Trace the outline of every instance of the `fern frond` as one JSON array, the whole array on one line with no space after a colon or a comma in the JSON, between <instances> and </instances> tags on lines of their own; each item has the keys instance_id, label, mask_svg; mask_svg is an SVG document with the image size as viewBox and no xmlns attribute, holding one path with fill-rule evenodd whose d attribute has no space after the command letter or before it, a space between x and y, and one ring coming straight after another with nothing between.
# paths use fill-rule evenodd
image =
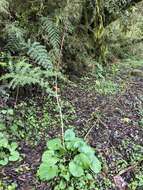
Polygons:
<instances>
[{"instance_id":1,"label":"fern frond","mask_svg":"<svg viewBox=\"0 0 143 190\"><path fill-rule=\"evenodd\" d=\"M41 77L42 73L41 71L40 73L40 68L36 67L38 68L32 68L30 64L26 63L27 62L24 60L19 61L18 63L14 64L11 62L9 63L9 67L10 73L8 73L1 77L0 80L5 80L10 79L9 87L14 89L18 86L23 86L33 84L38 84L39 82L39 80L42 76Z\"/></svg>"},{"instance_id":2,"label":"fern frond","mask_svg":"<svg viewBox=\"0 0 143 190\"><path fill-rule=\"evenodd\" d=\"M56 25L52 20L51 18L47 17L42 17L41 20L42 25L42 29L45 35L46 34L48 37L49 42L53 47L55 49L60 49L60 45L61 41L60 31L58 27Z\"/></svg>"},{"instance_id":3,"label":"fern frond","mask_svg":"<svg viewBox=\"0 0 143 190\"><path fill-rule=\"evenodd\" d=\"M8 14L9 4L10 3L6 0L0 0L0 13L4 13Z\"/></svg>"},{"instance_id":4,"label":"fern frond","mask_svg":"<svg viewBox=\"0 0 143 190\"><path fill-rule=\"evenodd\" d=\"M9 62L9 67L8 65L9 72L1 77L0 76L0 81L3 80L9 80L9 88L15 89L16 87L20 86L22 87L26 85L30 85L34 84L38 85L48 93L53 94L55 94L54 93L50 87L48 80L52 77L56 75L57 75L57 73L51 70L41 70L40 67L37 67L33 68L31 64L27 63L26 60L21 60L16 63Z\"/></svg>"},{"instance_id":5,"label":"fern frond","mask_svg":"<svg viewBox=\"0 0 143 190\"><path fill-rule=\"evenodd\" d=\"M38 85L48 93L54 95L54 93L51 88L50 85L50 78L51 78L58 74L52 70L41 70L40 67L37 67L33 68L31 64L27 63L26 60L21 60L16 63L9 62L9 67L8 65L9 72L1 77L0 76L0 81L3 80L8 80L9 82L9 88L15 89L16 87L20 86L22 87L26 85L30 85L34 84Z\"/></svg>"},{"instance_id":6,"label":"fern frond","mask_svg":"<svg viewBox=\"0 0 143 190\"><path fill-rule=\"evenodd\" d=\"M45 46L42 45L38 42L33 42L35 43L30 44L32 43L29 43L29 49L27 53L30 58L32 59L39 65L46 69L48 68L52 68L52 63L49 56L47 51L45 47Z\"/></svg>"},{"instance_id":7,"label":"fern frond","mask_svg":"<svg viewBox=\"0 0 143 190\"><path fill-rule=\"evenodd\" d=\"M24 36L26 34L25 30L24 30L17 25L19 24L15 22L13 23L7 24L4 29L4 35L6 39L7 43L5 47L5 49L10 50L8 51L15 53L13 52L17 52L20 51L23 47L25 43Z\"/></svg>"},{"instance_id":8,"label":"fern frond","mask_svg":"<svg viewBox=\"0 0 143 190\"><path fill-rule=\"evenodd\" d=\"M7 35L15 34L16 38L21 39L23 39L26 32L24 29L18 26L19 23L17 22L12 22L14 23L10 23L6 24L5 29L4 30Z\"/></svg>"},{"instance_id":9,"label":"fern frond","mask_svg":"<svg viewBox=\"0 0 143 190\"><path fill-rule=\"evenodd\" d=\"M7 39L7 44L5 46L5 50L7 50L13 53L17 52L21 50L21 46L18 39L16 38L15 34L11 34Z\"/></svg>"}]
</instances>

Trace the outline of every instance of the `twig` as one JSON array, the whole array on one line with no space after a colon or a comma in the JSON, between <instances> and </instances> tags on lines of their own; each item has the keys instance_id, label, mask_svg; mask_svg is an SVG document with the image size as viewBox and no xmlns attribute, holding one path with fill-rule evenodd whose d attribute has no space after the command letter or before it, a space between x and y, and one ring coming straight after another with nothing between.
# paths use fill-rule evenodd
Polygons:
<instances>
[{"instance_id":1,"label":"twig","mask_svg":"<svg viewBox=\"0 0 143 190\"><path fill-rule=\"evenodd\" d=\"M109 127L105 124L107 123L104 123L99 117L99 123L100 123L106 128L107 128Z\"/></svg>"},{"instance_id":2,"label":"twig","mask_svg":"<svg viewBox=\"0 0 143 190\"><path fill-rule=\"evenodd\" d=\"M142 158L141 160L134 164L135 165L130 166L119 172L116 176L119 176L120 174L120 176L129 171L136 168L143 160Z\"/></svg>"},{"instance_id":3,"label":"twig","mask_svg":"<svg viewBox=\"0 0 143 190\"><path fill-rule=\"evenodd\" d=\"M55 90L56 94L56 99L59 110L60 117L61 127L61 133L62 143L65 148L64 137L64 122L63 118L62 109L60 102L60 96L58 94L58 77L56 73L55 82L55 88L56 86ZM65 26L62 39L61 44L59 56L59 59L57 63L57 74L58 72L60 64L61 66L61 61L62 53L64 42L66 30L66 28Z\"/></svg>"},{"instance_id":4,"label":"twig","mask_svg":"<svg viewBox=\"0 0 143 190\"><path fill-rule=\"evenodd\" d=\"M61 133L63 134L61 134L63 146L64 146L64 123L63 118L62 109L60 103L60 101L57 89L58 89L56 86L56 99L59 110L60 117L61 127Z\"/></svg>"},{"instance_id":5,"label":"twig","mask_svg":"<svg viewBox=\"0 0 143 190\"><path fill-rule=\"evenodd\" d=\"M91 132L92 130L98 122L100 120L97 119L95 123L87 132L84 138L84 140L86 140L88 136Z\"/></svg>"},{"instance_id":6,"label":"twig","mask_svg":"<svg viewBox=\"0 0 143 190\"><path fill-rule=\"evenodd\" d=\"M121 171L116 175L119 176L120 176L129 171L133 169L138 165L136 164L131 166L130 166Z\"/></svg>"}]
</instances>

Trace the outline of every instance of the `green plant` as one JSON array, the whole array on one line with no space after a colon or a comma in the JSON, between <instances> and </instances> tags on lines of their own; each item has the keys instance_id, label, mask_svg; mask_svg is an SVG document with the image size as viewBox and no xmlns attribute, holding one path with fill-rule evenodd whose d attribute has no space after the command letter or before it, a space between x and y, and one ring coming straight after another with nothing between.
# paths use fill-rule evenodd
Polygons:
<instances>
[{"instance_id":1,"label":"green plant","mask_svg":"<svg viewBox=\"0 0 143 190\"><path fill-rule=\"evenodd\" d=\"M90 174L89 175L90 171L96 174L100 172L101 170L101 163L95 155L94 151L83 139L76 137L74 131L71 129L67 129L64 136L65 145L66 146L62 145L61 140L58 138L53 139L48 141L47 144L47 149L42 156L42 162L39 168L37 173L41 180L46 181L46 180L50 180L54 178L59 176L60 180L58 185L53 187L55 187L55 189L63 189L67 187L68 188L74 189L75 188L74 184L78 177L79 178L83 178L84 175L89 176L92 178ZM74 180L73 184L71 180L72 179ZM86 180L89 178L87 176Z\"/></svg>"},{"instance_id":2,"label":"green plant","mask_svg":"<svg viewBox=\"0 0 143 190\"><path fill-rule=\"evenodd\" d=\"M9 161L16 161L20 158L19 151L18 153L17 149L18 146L16 142L9 143L9 141L7 135L4 135L6 134L2 131L6 128L5 127L1 122L0 124L0 165L5 166L3 165L7 165Z\"/></svg>"},{"instance_id":3,"label":"green plant","mask_svg":"<svg viewBox=\"0 0 143 190\"><path fill-rule=\"evenodd\" d=\"M47 51L45 46L42 45L38 42L31 43L29 40L28 45L28 53L27 51L28 56L32 59L39 65L46 69L50 69L54 67L53 66L50 58Z\"/></svg>"},{"instance_id":4,"label":"green plant","mask_svg":"<svg viewBox=\"0 0 143 190\"><path fill-rule=\"evenodd\" d=\"M22 52L24 48L26 45L25 39L26 33L25 29L24 29L20 27L18 22L12 22L14 23L9 23L5 25L4 31L5 31L4 35L4 39L6 39L6 43L5 48L6 50L12 53L18 53Z\"/></svg>"},{"instance_id":5,"label":"green plant","mask_svg":"<svg viewBox=\"0 0 143 190\"><path fill-rule=\"evenodd\" d=\"M90 64L93 65L93 69L94 68L92 72L93 75L95 75L96 79L104 79L106 74L104 67L103 68L102 64L99 63L94 60L92 60L91 59Z\"/></svg>"},{"instance_id":6,"label":"green plant","mask_svg":"<svg viewBox=\"0 0 143 190\"><path fill-rule=\"evenodd\" d=\"M95 89L98 93L106 95L115 94L118 90L118 84L115 83L110 80L107 80L103 79L101 80L97 80L96 82Z\"/></svg>"},{"instance_id":7,"label":"green plant","mask_svg":"<svg viewBox=\"0 0 143 190\"><path fill-rule=\"evenodd\" d=\"M6 62L0 64L8 73L4 74L0 79L6 83L10 80L9 86L14 89L20 86L22 87L26 85L39 85L48 92L53 93L49 87L49 78L57 76L59 74L56 72L54 72L54 64L57 60L58 55L59 57L60 41L61 41L59 32L58 28L55 23L51 19L40 16L41 23L40 21L41 27L37 30L39 30L39 35L43 36L47 36L49 44L43 44L35 39L35 40L28 39L28 33L25 29L25 27L21 27L19 21L5 23L3 31L5 31L2 37L5 42L5 51L10 55ZM15 57L12 55L14 54L18 55ZM35 64L31 64L33 60ZM40 67L36 67L36 63ZM49 46L52 45L52 48Z\"/></svg>"},{"instance_id":8,"label":"green plant","mask_svg":"<svg viewBox=\"0 0 143 190\"><path fill-rule=\"evenodd\" d=\"M53 94L53 92L50 87L49 82L46 80L49 78L51 78L58 74L59 73L54 72L52 69L48 70L43 70L38 67L33 68L31 64L27 63L28 62L24 59L22 59L15 63L10 61L7 67L9 71L9 73L7 73L0 78L0 80L9 80L9 88L13 88L14 89L21 86L22 87L26 85L30 85L35 84L39 85L41 88L45 89L47 93L49 93Z\"/></svg>"},{"instance_id":9,"label":"green plant","mask_svg":"<svg viewBox=\"0 0 143 190\"><path fill-rule=\"evenodd\" d=\"M60 48L61 39L60 35L60 31L54 22L52 18L46 17L42 17L41 20L42 34L44 34L44 36L43 36L46 41L46 38L55 50L59 50Z\"/></svg>"}]
</instances>

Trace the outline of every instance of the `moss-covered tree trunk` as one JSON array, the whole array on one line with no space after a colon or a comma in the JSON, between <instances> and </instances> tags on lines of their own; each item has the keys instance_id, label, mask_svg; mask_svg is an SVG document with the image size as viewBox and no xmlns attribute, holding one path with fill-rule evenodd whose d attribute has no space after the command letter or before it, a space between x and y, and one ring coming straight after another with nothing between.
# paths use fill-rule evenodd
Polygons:
<instances>
[{"instance_id":1,"label":"moss-covered tree trunk","mask_svg":"<svg viewBox=\"0 0 143 190\"><path fill-rule=\"evenodd\" d=\"M84 25L87 31L87 36L88 34L90 39L93 43L95 52L95 57L102 61L103 62L105 61L106 49L106 45L104 33L105 27L109 25L112 22L118 19L125 10L134 5L137 3L141 2L143 0L125 0L127 1L119 0L106 1L104 0L86 0L84 5L82 14L81 19L81 24Z\"/></svg>"}]
</instances>

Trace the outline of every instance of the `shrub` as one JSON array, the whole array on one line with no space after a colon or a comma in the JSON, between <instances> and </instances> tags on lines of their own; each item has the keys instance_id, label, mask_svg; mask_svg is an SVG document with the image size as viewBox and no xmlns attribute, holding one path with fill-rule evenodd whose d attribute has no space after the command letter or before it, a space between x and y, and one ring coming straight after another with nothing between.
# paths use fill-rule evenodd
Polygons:
<instances>
[{"instance_id":1,"label":"shrub","mask_svg":"<svg viewBox=\"0 0 143 190\"><path fill-rule=\"evenodd\" d=\"M86 181L90 182L93 181L93 176L89 173L93 173L98 174L101 170L101 163L95 155L95 151L81 138L76 137L74 132L72 129L68 129L65 133L64 138L64 146L62 143L60 139L58 138L53 139L48 141L47 144L47 150L43 153L42 158L42 162L39 168L37 173L39 177L42 181L48 181L56 177L58 177L58 184L54 185L54 189L63 189L67 188L73 190L71 189L76 189L78 184L76 182L77 180L81 182L82 189L88 189L92 188L91 187L89 182L89 188L88 188L86 183L84 182Z\"/></svg>"}]
</instances>

